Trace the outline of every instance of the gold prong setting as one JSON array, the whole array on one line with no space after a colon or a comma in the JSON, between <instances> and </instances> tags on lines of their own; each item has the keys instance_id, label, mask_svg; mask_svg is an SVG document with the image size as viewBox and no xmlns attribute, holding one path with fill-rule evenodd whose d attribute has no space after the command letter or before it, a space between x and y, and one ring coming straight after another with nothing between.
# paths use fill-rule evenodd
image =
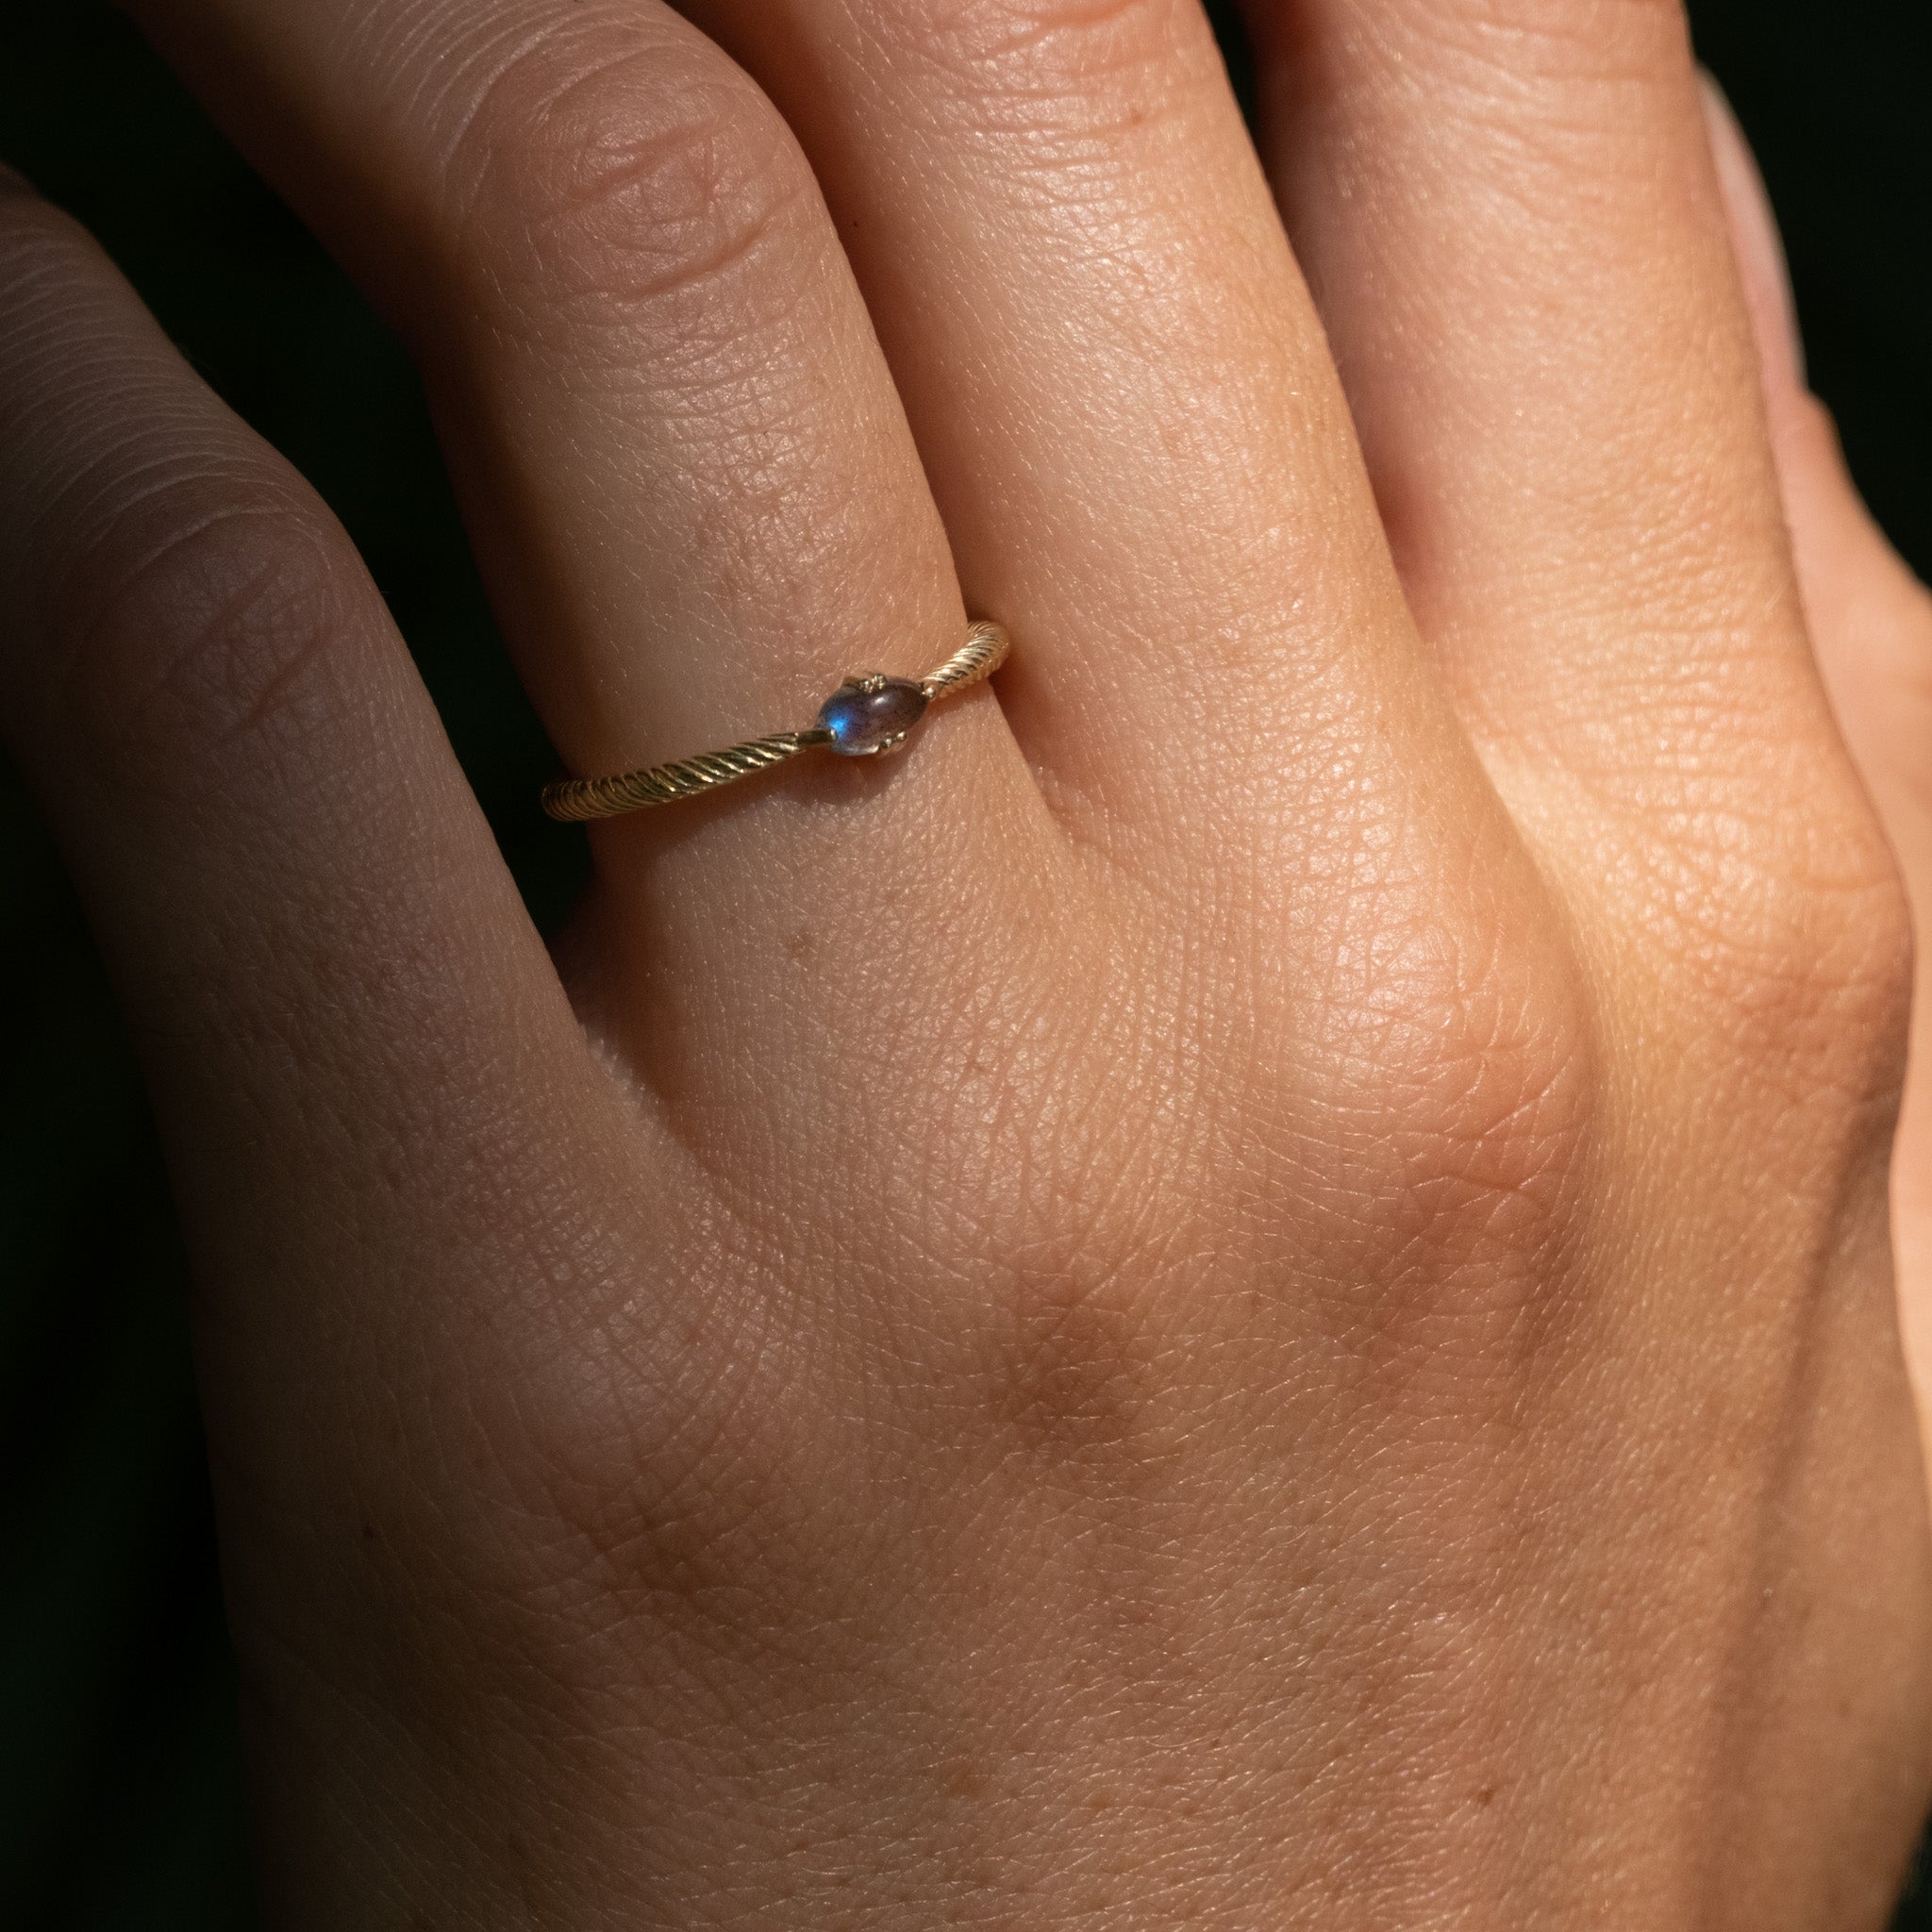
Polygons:
<instances>
[{"instance_id":1,"label":"gold prong setting","mask_svg":"<svg viewBox=\"0 0 1932 1932\"><path fill-rule=\"evenodd\" d=\"M851 676L827 699L817 716L817 727L829 733L828 748L844 757L878 757L901 748L932 701L922 683L870 672Z\"/></svg>"},{"instance_id":2,"label":"gold prong setting","mask_svg":"<svg viewBox=\"0 0 1932 1932\"><path fill-rule=\"evenodd\" d=\"M909 680L872 672L850 675L822 707L813 724L689 758L599 778L559 780L545 788L541 804L548 816L567 823L601 820L715 790L788 760L811 748L825 748L846 758L874 758L900 750L932 702L989 678L1006 659L1010 646L1007 632L995 623L974 625L963 644L924 679Z\"/></svg>"}]
</instances>

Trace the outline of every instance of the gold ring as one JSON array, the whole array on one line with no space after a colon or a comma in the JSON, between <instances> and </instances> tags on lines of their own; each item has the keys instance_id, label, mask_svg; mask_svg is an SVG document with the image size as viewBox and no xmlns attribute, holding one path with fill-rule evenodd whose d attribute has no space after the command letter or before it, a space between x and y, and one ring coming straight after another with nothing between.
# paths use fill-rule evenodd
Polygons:
<instances>
[{"instance_id":1,"label":"gold ring","mask_svg":"<svg viewBox=\"0 0 1932 1932\"><path fill-rule=\"evenodd\" d=\"M730 784L819 745L847 757L873 757L897 750L935 699L986 680L1005 662L1011 645L1007 632L995 623L974 625L964 644L926 677L916 681L871 674L849 677L824 703L811 727L752 740L723 750L601 778L558 780L544 788L542 809L553 819L569 822L598 820L676 800Z\"/></svg>"}]
</instances>

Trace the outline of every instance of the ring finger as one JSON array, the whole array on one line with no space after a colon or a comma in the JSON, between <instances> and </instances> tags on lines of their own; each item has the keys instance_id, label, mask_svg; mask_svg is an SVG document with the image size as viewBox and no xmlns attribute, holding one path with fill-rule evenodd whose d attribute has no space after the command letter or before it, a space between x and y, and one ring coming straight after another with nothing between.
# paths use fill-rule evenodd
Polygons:
<instances>
[{"instance_id":1,"label":"ring finger","mask_svg":"<svg viewBox=\"0 0 1932 1932\"><path fill-rule=\"evenodd\" d=\"M825 693L853 669L920 675L958 645L966 625L947 542L870 322L808 166L772 105L711 42L654 0L573 7L568 1L209 0L135 9L416 346L480 561L511 647L561 755L579 774L610 773L806 724ZM622 1026L645 1007L689 1012L687 991L742 1015L747 983L790 987L774 1028L791 1041L839 1027L852 984L820 908L838 905L878 957L881 894L928 936L974 921L994 878L1004 904L1049 892L1058 840L995 704L979 695L948 705L902 774L822 759L734 797L730 810L693 805L598 829L598 946L579 948L619 990L600 1005ZM959 815L998 824L1003 864L950 830ZM789 862L770 864L772 825L784 822ZM801 975L795 957L815 948L821 970ZM771 1075L769 1041L746 1051ZM797 1026L801 1000L824 1025Z\"/></svg>"},{"instance_id":2,"label":"ring finger","mask_svg":"<svg viewBox=\"0 0 1932 1932\"><path fill-rule=\"evenodd\" d=\"M811 156L874 314L971 595L1006 613L1029 642L1005 691L1009 718L1063 806L1111 843L1142 830L1261 894L1265 929L1280 929L1274 883L1301 872L1330 833L1357 841L1360 811L1467 780L1465 747L1420 656L1319 319L1301 281L1198 0L678 0L773 95ZM1338 790L1332 747L1346 744L1350 768Z\"/></svg>"}]
</instances>

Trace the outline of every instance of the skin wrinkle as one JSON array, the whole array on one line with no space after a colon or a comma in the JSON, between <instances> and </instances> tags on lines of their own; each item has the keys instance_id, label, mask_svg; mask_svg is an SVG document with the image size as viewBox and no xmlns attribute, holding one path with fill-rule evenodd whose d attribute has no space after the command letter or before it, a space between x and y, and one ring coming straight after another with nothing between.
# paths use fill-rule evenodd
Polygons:
<instances>
[{"instance_id":1,"label":"skin wrinkle","mask_svg":"<svg viewBox=\"0 0 1932 1932\"><path fill-rule=\"evenodd\" d=\"M1217 80L1224 92L1224 72L1198 10L1178 0L896 0L877 8L841 1L853 36L852 71L890 69L914 60L941 75L949 92L969 94L995 115L1021 109L1018 125L1031 132L1042 125L1029 110L1050 106L1097 137L1156 119L1160 100ZM803 53L812 42L803 37L793 42ZM1125 80L1133 92L1108 83Z\"/></svg>"},{"instance_id":2,"label":"skin wrinkle","mask_svg":"<svg viewBox=\"0 0 1932 1932\"><path fill-rule=\"evenodd\" d=\"M672 96L678 111L637 113L636 103L664 99L647 53L623 49L560 84L543 75L534 89L515 66L500 72L475 108L450 167L456 178L476 177L454 194L457 261L477 260L493 293L510 278L541 277L548 325L606 311L626 314L661 302L691 307L706 291L769 287L759 271L765 252L783 242L795 246L810 197L810 174L769 109L750 89L709 87ZM496 106L497 96L535 93L536 107L516 99ZM555 61L547 46L524 58Z\"/></svg>"}]
</instances>

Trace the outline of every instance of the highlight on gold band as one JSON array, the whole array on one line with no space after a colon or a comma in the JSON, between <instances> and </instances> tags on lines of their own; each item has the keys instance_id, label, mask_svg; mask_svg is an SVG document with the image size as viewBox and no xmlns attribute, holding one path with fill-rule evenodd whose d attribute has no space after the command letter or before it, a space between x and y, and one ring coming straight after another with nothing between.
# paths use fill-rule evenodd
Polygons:
<instances>
[{"instance_id":1,"label":"highlight on gold band","mask_svg":"<svg viewBox=\"0 0 1932 1932\"><path fill-rule=\"evenodd\" d=\"M935 699L986 680L1004 663L1011 647L1008 634L997 623L975 624L963 644L934 671L918 681L870 674L848 678L823 705L813 724L803 730L775 733L709 753L602 778L558 780L544 789L541 807L551 818L571 823L612 817L718 789L820 746L848 758L878 756L898 749Z\"/></svg>"}]
</instances>

